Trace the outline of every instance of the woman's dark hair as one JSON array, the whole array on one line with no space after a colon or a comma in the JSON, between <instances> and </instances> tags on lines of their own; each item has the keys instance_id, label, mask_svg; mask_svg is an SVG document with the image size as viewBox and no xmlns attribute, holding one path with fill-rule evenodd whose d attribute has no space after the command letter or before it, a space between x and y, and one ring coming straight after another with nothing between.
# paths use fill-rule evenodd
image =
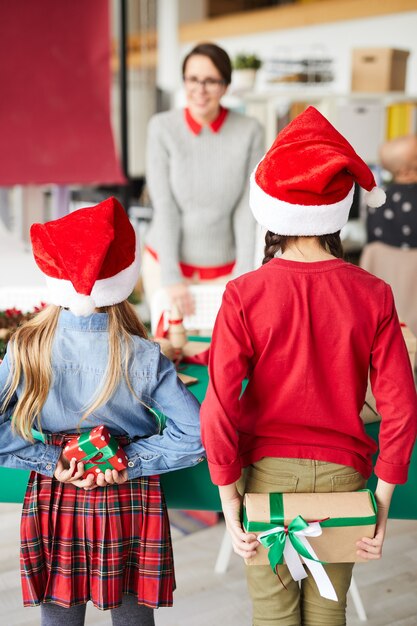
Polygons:
<instances>
[{"instance_id":1,"label":"woman's dark hair","mask_svg":"<svg viewBox=\"0 0 417 626\"><path fill-rule=\"evenodd\" d=\"M264 258L262 264L266 263L273 259L278 251L284 252L290 244L300 237L294 236L288 236L280 235L267 231L265 238ZM318 236L319 243L322 248L337 258L343 258L344 254L340 238L340 231L335 232L335 233Z\"/></svg>"},{"instance_id":2,"label":"woman's dark hair","mask_svg":"<svg viewBox=\"0 0 417 626\"><path fill-rule=\"evenodd\" d=\"M221 75L227 86L231 83L232 67L231 61L229 56L224 49L212 43L200 43L193 48L186 56L184 59L182 67L182 75L184 76L188 60L193 56L198 55L202 55L208 57L212 62Z\"/></svg>"}]
</instances>

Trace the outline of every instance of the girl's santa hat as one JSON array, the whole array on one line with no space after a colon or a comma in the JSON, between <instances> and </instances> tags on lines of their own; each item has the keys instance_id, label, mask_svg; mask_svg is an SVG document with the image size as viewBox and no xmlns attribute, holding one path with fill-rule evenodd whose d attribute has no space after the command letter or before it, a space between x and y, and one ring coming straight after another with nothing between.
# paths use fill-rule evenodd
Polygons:
<instances>
[{"instance_id":1,"label":"girl's santa hat","mask_svg":"<svg viewBox=\"0 0 417 626\"><path fill-rule=\"evenodd\" d=\"M30 233L35 261L45 276L50 297L49 301L53 304L68 308L77 316L86 316L91 314L95 308L119 303L127 298L133 290L139 274L139 254L135 232L122 206L115 197L111 197L95 206L78 210L62 218L43 224L33 224Z\"/></svg>"},{"instance_id":2,"label":"girl's santa hat","mask_svg":"<svg viewBox=\"0 0 417 626\"><path fill-rule=\"evenodd\" d=\"M385 200L385 192L377 187L372 172L347 141L314 107L309 107L278 134L275 142L255 169L250 179L250 205L256 220L271 232L282 235L295 236L317 236L337 232L346 224L353 199L355 181L368 192L365 202L372 207L381 206Z\"/></svg>"}]
</instances>

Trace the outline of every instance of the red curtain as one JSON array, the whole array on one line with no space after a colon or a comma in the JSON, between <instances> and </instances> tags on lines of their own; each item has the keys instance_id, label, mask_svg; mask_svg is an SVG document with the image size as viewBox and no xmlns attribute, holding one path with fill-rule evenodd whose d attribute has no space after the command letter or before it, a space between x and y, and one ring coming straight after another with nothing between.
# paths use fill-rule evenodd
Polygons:
<instances>
[{"instance_id":1,"label":"red curtain","mask_svg":"<svg viewBox=\"0 0 417 626\"><path fill-rule=\"evenodd\" d=\"M109 4L107 0L0 0L0 185L57 183L62 184L123 183L124 179L116 154L110 121L110 45Z\"/></svg>"}]
</instances>

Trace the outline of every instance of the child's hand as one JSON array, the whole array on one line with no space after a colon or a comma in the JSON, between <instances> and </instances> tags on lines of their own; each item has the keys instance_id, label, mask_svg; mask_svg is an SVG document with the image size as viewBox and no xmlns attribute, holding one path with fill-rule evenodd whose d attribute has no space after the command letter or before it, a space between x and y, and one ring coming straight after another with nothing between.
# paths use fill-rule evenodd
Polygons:
<instances>
[{"instance_id":1,"label":"child's hand","mask_svg":"<svg viewBox=\"0 0 417 626\"><path fill-rule=\"evenodd\" d=\"M360 557L369 560L380 559L382 555L382 550L385 534L385 528L379 527L377 526L374 538L364 538L356 544L358 548L357 553Z\"/></svg>"},{"instance_id":2,"label":"child's hand","mask_svg":"<svg viewBox=\"0 0 417 626\"><path fill-rule=\"evenodd\" d=\"M105 473L101 473L97 474L96 478L97 486L104 487L109 485L118 484L122 484L127 481L128 477L126 469L120 472L114 469L113 470L107 469Z\"/></svg>"},{"instance_id":3,"label":"child's hand","mask_svg":"<svg viewBox=\"0 0 417 626\"><path fill-rule=\"evenodd\" d=\"M240 520L242 498L236 489L234 485L219 486L220 497L221 495L222 508L225 519L227 529L231 536L234 552L243 558L248 559L252 557L256 554L256 549L259 544L255 535L244 531Z\"/></svg>"},{"instance_id":4,"label":"child's hand","mask_svg":"<svg viewBox=\"0 0 417 626\"><path fill-rule=\"evenodd\" d=\"M382 551L386 530L389 506L387 507L379 504L378 508L377 521L374 538L364 538L356 544L358 548L357 554L361 557L370 560L380 559L382 555Z\"/></svg>"},{"instance_id":5,"label":"child's hand","mask_svg":"<svg viewBox=\"0 0 417 626\"><path fill-rule=\"evenodd\" d=\"M82 478L84 471L84 464L81 462L76 463L76 459L72 459L68 465L68 461L61 452L60 458L59 458L55 469L54 476L59 482L70 483L77 487L89 490L93 489L97 487L93 475L89 475L84 479Z\"/></svg>"}]
</instances>

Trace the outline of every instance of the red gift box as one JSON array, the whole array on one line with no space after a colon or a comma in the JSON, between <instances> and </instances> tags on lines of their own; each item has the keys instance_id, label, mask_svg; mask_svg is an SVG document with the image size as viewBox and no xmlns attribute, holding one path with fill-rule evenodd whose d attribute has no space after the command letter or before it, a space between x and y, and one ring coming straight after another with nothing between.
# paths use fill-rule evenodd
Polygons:
<instances>
[{"instance_id":1,"label":"red gift box","mask_svg":"<svg viewBox=\"0 0 417 626\"><path fill-rule=\"evenodd\" d=\"M118 441L111 435L105 426L99 426L91 430L83 433L76 438L70 441L65 447L63 452L65 457L69 460L75 459L79 462L83 462L85 470L83 476L84 478L91 474L96 475L100 473L104 473L106 469L115 469L120 471L126 468L128 463L128 459L124 451L119 445Z\"/></svg>"}]
</instances>

